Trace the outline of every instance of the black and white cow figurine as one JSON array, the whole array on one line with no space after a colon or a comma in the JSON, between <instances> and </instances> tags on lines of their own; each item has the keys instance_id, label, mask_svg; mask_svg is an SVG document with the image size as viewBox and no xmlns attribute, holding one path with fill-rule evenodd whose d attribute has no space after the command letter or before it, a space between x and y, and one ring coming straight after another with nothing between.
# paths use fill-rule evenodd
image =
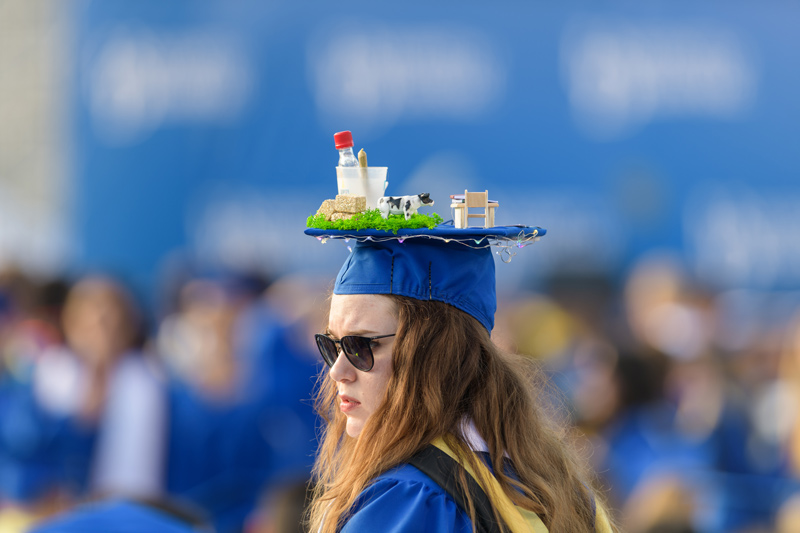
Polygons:
<instances>
[{"instance_id":1,"label":"black and white cow figurine","mask_svg":"<svg viewBox=\"0 0 800 533\"><path fill-rule=\"evenodd\" d=\"M383 218L388 218L389 214L404 214L406 221L414 214L416 214L418 208L424 205L433 205L434 201L430 198L429 193L420 193L422 194L397 197L388 196L380 198L378 202L378 208Z\"/></svg>"}]
</instances>

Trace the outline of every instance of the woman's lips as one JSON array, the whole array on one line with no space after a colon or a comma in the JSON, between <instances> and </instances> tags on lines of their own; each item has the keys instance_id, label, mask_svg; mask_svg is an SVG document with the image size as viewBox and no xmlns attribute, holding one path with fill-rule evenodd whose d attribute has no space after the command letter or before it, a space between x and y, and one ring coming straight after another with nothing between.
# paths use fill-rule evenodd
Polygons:
<instances>
[{"instance_id":1,"label":"woman's lips","mask_svg":"<svg viewBox=\"0 0 800 533\"><path fill-rule=\"evenodd\" d=\"M360 406L360 402L348 396L344 395L340 395L340 410L345 413L346 413Z\"/></svg>"}]
</instances>

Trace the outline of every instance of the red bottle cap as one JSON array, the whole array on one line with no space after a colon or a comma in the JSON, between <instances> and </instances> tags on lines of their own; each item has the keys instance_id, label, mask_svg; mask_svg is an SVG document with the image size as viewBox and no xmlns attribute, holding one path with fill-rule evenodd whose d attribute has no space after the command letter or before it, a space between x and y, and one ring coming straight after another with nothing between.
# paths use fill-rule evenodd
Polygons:
<instances>
[{"instance_id":1,"label":"red bottle cap","mask_svg":"<svg viewBox=\"0 0 800 533\"><path fill-rule=\"evenodd\" d=\"M336 149L341 149L354 146L351 131L342 131L334 134L334 138Z\"/></svg>"}]
</instances>

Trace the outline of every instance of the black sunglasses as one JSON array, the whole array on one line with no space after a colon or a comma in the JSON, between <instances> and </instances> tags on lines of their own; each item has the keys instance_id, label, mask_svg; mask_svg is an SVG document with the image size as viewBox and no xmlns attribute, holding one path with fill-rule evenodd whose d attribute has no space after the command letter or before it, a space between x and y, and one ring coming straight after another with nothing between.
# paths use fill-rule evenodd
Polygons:
<instances>
[{"instance_id":1,"label":"black sunglasses","mask_svg":"<svg viewBox=\"0 0 800 533\"><path fill-rule=\"evenodd\" d=\"M315 339L320 352L323 359L328 366L332 367L338 358L339 352L337 345L341 347L348 360L356 369L366 372L372 369L374 361L371 345L374 340L395 336L396 334L383 335L371 337L353 336L347 336L343 337L339 340L334 340L323 334L316 334Z\"/></svg>"}]
</instances>

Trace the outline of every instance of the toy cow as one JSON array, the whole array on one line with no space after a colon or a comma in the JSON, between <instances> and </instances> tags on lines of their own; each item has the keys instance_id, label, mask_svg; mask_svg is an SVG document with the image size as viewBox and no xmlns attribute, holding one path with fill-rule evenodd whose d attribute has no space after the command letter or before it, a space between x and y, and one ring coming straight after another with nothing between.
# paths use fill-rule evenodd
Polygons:
<instances>
[{"instance_id":1,"label":"toy cow","mask_svg":"<svg viewBox=\"0 0 800 533\"><path fill-rule=\"evenodd\" d=\"M418 208L424 205L433 205L434 201L430 198L429 193L420 193L422 194L397 197L388 196L380 198L378 202L378 208L383 218L388 218L388 214L404 214L406 221L414 214L416 214Z\"/></svg>"}]
</instances>

